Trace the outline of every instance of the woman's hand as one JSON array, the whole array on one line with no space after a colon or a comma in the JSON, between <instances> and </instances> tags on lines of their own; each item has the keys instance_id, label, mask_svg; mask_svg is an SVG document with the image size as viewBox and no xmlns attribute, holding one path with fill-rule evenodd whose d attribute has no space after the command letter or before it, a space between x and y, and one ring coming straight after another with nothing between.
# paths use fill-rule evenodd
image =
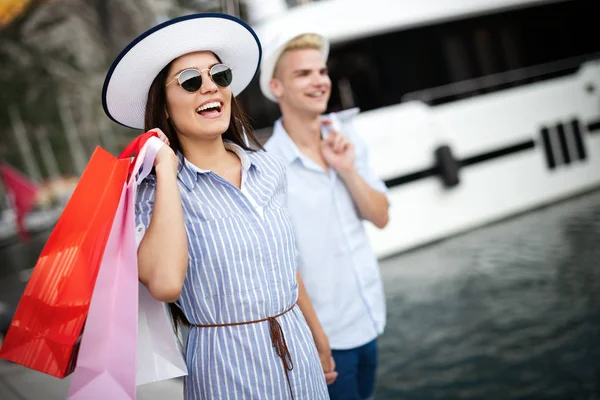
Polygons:
<instances>
[{"instance_id":1,"label":"woman's hand","mask_svg":"<svg viewBox=\"0 0 600 400\"><path fill-rule=\"evenodd\" d=\"M324 371L326 383L328 385L334 383L339 373L335 371L336 366L332 354L329 344L328 340L325 336L321 338L318 338L315 342L321 363Z\"/></svg>"},{"instance_id":2,"label":"woman's hand","mask_svg":"<svg viewBox=\"0 0 600 400\"><path fill-rule=\"evenodd\" d=\"M158 128L150 129L150 132L154 132L158 134L159 139L167 145L161 147L156 157L154 162L154 166L158 169L169 169L173 171L176 176L178 169L178 165L179 161L177 156L174 152L170 146L169 140L162 130Z\"/></svg>"}]
</instances>

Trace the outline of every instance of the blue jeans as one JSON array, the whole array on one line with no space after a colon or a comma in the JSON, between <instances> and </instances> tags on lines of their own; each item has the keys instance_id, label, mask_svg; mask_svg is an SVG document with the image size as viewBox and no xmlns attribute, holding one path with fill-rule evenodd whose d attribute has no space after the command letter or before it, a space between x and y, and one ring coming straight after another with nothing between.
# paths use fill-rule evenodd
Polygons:
<instances>
[{"instance_id":1,"label":"blue jeans","mask_svg":"<svg viewBox=\"0 0 600 400\"><path fill-rule=\"evenodd\" d=\"M374 398L375 390L376 371L378 362L377 339L355 349L344 350L332 350L332 354L335 361L338 374L336 381L328 387L331 400L365 400Z\"/></svg>"}]
</instances>

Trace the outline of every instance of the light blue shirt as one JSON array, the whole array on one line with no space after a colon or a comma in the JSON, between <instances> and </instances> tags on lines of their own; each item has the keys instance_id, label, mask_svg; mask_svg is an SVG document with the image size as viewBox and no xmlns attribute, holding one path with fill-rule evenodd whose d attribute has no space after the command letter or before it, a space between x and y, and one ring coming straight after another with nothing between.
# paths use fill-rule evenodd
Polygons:
<instances>
[{"instance_id":1,"label":"light blue shirt","mask_svg":"<svg viewBox=\"0 0 600 400\"><path fill-rule=\"evenodd\" d=\"M362 220L344 183L332 169L327 172L302 153L288 135L280 119L275 123L273 135L265 145L267 151L282 158L287 166L288 194L287 203L294 228L299 256L298 267L318 317L329 339L332 349L351 349L370 342L383 332L386 320L386 313L383 289L378 263L369 243ZM369 167L368 152L366 145L347 123L343 124L338 123L339 129L354 145L356 154L355 163L358 172L373 189L388 194L384 184Z\"/></svg>"}]
</instances>

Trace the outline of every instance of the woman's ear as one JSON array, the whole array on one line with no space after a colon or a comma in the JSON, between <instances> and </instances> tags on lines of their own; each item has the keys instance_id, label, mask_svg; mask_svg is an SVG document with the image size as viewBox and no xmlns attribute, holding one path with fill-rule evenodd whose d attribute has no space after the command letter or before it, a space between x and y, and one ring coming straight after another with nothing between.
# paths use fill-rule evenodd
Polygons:
<instances>
[{"instance_id":1,"label":"woman's ear","mask_svg":"<svg viewBox=\"0 0 600 400\"><path fill-rule=\"evenodd\" d=\"M165 115L166 119L169 119L169 114L166 108L165 109Z\"/></svg>"}]
</instances>

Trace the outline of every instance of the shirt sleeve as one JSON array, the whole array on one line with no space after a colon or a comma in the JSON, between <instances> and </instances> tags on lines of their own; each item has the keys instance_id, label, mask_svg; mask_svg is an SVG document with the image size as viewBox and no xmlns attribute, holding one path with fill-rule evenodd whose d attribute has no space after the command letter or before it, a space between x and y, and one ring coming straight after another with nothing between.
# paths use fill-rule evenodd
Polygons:
<instances>
[{"instance_id":1,"label":"shirt sleeve","mask_svg":"<svg viewBox=\"0 0 600 400\"><path fill-rule=\"evenodd\" d=\"M150 223L155 200L156 188L156 181L154 176L149 176L141 182L137 191L135 209L136 237L137 245L139 246Z\"/></svg>"},{"instance_id":2,"label":"shirt sleeve","mask_svg":"<svg viewBox=\"0 0 600 400\"><path fill-rule=\"evenodd\" d=\"M343 125L342 131L355 147L355 164L358 172L371 188L385 194L387 197L388 193L388 190L383 180L380 179L373 170L370 163L368 147L363 139L355 131L351 121L346 121Z\"/></svg>"}]
</instances>

